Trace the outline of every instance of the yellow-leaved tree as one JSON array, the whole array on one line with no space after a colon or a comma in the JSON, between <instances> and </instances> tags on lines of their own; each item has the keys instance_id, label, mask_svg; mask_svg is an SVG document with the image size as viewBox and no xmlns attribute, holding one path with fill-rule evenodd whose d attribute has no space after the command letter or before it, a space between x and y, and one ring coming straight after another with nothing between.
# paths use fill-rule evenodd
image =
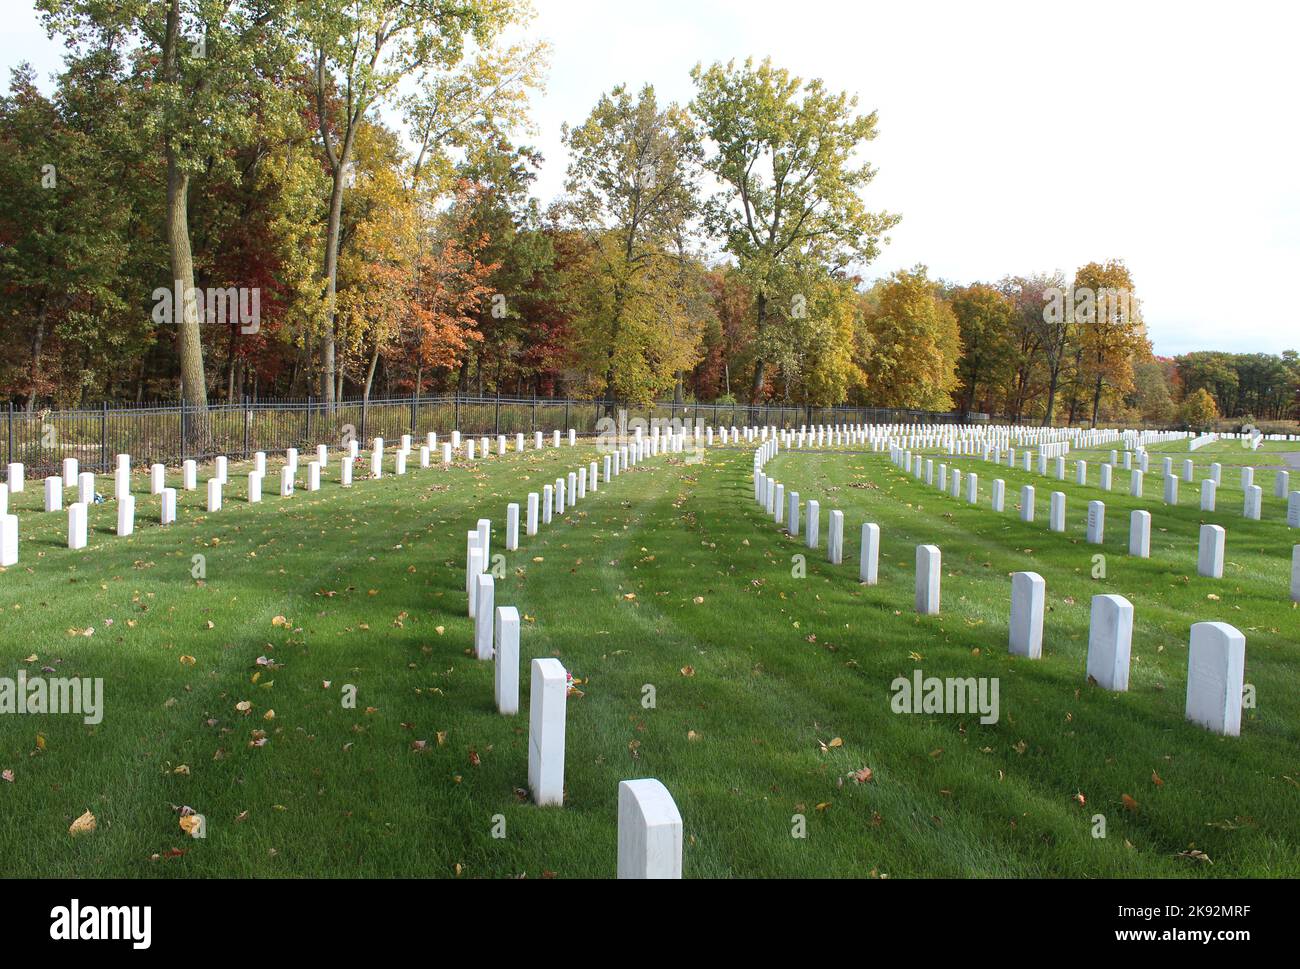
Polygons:
<instances>
[{"instance_id":1,"label":"yellow-leaved tree","mask_svg":"<svg viewBox=\"0 0 1300 969\"><path fill-rule=\"evenodd\" d=\"M938 410L951 409L958 378L956 371L961 345L957 318L948 302L939 295L937 284L928 278L926 267L919 265L911 270L899 271L872 287L862 298L865 358L861 364L869 383L868 399L876 406Z\"/></svg>"}]
</instances>

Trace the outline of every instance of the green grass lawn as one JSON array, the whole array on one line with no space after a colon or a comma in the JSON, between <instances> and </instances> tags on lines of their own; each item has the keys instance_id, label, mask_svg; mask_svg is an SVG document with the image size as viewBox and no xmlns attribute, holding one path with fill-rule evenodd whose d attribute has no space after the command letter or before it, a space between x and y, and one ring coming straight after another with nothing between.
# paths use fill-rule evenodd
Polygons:
<instances>
[{"instance_id":1,"label":"green grass lawn","mask_svg":"<svg viewBox=\"0 0 1300 969\"><path fill-rule=\"evenodd\" d=\"M70 716L0 716L0 818L0 872L10 876L612 876L619 780L657 776L684 815L686 876L1275 876L1300 874L1300 617L1287 597L1291 539L1263 471L1265 521L1244 522L1227 467L1216 520L1228 529L1225 579L1196 578L1197 499L1185 484L1180 507L1164 509L1153 473L1144 499L1129 499L1124 471L1107 500L1106 579L1092 579L1096 547L1083 543L1085 501L1102 493L967 458L955 463L981 475L981 506L942 496L876 454L782 452L766 470L822 505L822 547L813 553L763 516L752 500L752 448L713 448L702 465L658 457L616 479L508 556L495 601L521 611L521 715L507 719L494 712L491 664L474 661L464 595L465 534L481 516L494 520L493 551L504 553L505 506L597 455L582 445L337 487L337 453L320 492L279 499L272 461L263 505L244 504L245 468L232 463L223 511L204 514L202 492L181 493L178 523L161 529L145 477L136 475L137 534L116 538L114 503L92 507L90 547L66 550L66 514L39 513L40 481L14 500L22 523L21 563L0 574L1 676L27 671L105 678L105 720L95 727ZM1246 680L1258 691L1239 738L1223 738L1183 722L1188 627L1209 618L1231 622L1247 634ZM555 655L582 684L568 705L566 807L539 809L527 801L527 661ZM1127 595L1136 609L1131 692L1112 695L1084 682L1089 597L1102 591ZM893 714L890 682L919 668L927 675L999 678L1001 717ZM1006 646L1011 572L1027 568L1046 577L1048 609L1043 660L1009 657ZM923 618L912 613L914 545L925 541L943 548L943 615ZM857 583L858 532L864 520L882 526L880 585ZM1126 557L1129 508L1153 511L1152 559ZM825 563L825 527L832 508L846 512L845 565ZM1069 494L1067 534L1046 531L1049 491ZM1039 521L1023 525L1014 511L1021 483L1038 487ZM186 804L207 818L206 839L184 837L175 808ZM987 504L993 477L1007 480L1007 512L995 515ZM70 838L67 827L87 809L99 820L95 833ZM358 688L356 709L341 705L344 684ZM1093 815L1106 815L1107 837L1092 837ZM1197 465L1221 459L1217 446L1196 452ZM193 555L205 555L206 579L193 578ZM796 814L806 817L806 838L792 837ZM1178 857L1194 847L1213 863Z\"/></svg>"}]
</instances>

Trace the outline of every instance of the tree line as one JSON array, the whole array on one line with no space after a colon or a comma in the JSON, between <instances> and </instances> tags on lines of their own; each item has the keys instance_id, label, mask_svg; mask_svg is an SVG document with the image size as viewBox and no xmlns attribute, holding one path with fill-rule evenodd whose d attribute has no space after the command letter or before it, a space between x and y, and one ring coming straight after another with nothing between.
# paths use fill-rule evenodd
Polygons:
<instances>
[{"instance_id":1,"label":"tree line","mask_svg":"<svg viewBox=\"0 0 1300 969\"><path fill-rule=\"evenodd\" d=\"M767 60L696 66L690 103L661 103L652 85L614 87L561 133L570 157L562 197L544 206L533 190L545 160L530 143L529 100L543 89L550 50L527 35L531 9L514 0L167 0L37 0L47 29L67 44L64 67L48 97L27 65L15 67L0 105L0 376L11 400L28 408L181 397L195 407L242 396L341 398L452 392L635 401L665 399L956 409L1048 423L1113 421L1190 422L1226 417L1295 418L1300 391L1296 354L1153 356L1129 269L1115 258L1088 263L1073 274L1033 273L967 285L932 277L922 265L867 283L863 276L900 219L865 200L876 171L865 157L879 120L851 95L793 75ZM1080 302L1077 294L1123 294L1121 301Z\"/></svg>"}]
</instances>

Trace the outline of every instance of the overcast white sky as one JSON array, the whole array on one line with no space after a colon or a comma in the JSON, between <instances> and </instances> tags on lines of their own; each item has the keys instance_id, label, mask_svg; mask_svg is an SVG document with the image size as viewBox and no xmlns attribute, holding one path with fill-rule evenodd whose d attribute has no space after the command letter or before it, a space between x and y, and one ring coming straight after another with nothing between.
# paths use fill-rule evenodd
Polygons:
<instances>
[{"instance_id":1,"label":"overcast white sky","mask_svg":"<svg viewBox=\"0 0 1300 969\"><path fill-rule=\"evenodd\" d=\"M1300 310L1290 291L1300 265L1300 60L1293 49L1300 32L1300 4L1249 2L940 2L936 0L821 2L778 0L534 0L539 14L533 30L554 46L548 89L536 102L537 144L549 160L537 188L545 201L561 190L566 159L559 136L561 122L581 123L600 94L618 83L653 83L661 101L691 99L690 67L697 62L769 56L792 71L859 94L861 108L880 112L879 136L866 155L880 173L865 195L869 205L904 217L868 277L924 262L934 276L965 282L1060 268L1068 274L1088 260L1123 259L1131 269L1156 353L1170 355L1197 349L1274 352L1300 346ZM0 66L30 60L43 76L58 69L61 48L44 37L27 0L4 0L6 23L0 42Z\"/></svg>"}]
</instances>

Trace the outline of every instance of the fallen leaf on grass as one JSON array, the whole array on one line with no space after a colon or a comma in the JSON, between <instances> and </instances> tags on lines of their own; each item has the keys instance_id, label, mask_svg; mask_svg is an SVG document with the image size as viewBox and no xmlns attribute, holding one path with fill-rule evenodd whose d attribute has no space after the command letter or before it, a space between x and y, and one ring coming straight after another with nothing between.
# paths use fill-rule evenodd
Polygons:
<instances>
[{"instance_id":1,"label":"fallen leaf on grass","mask_svg":"<svg viewBox=\"0 0 1300 969\"><path fill-rule=\"evenodd\" d=\"M76 836L94 832L97 827L97 818L88 810L73 822L69 829L69 835Z\"/></svg>"}]
</instances>

